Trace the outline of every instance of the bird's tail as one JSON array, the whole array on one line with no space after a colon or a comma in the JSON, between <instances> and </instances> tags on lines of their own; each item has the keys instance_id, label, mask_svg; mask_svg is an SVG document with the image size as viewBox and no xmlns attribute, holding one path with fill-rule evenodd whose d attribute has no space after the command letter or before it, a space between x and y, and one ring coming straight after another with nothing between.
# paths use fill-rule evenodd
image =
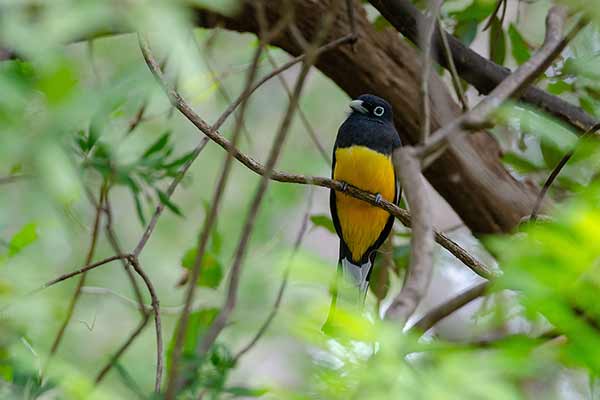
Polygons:
<instances>
[{"instance_id":1,"label":"bird's tail","mask_svg":"<svg viewBox=\"0 0 600 400\"><path fill-rule=\"evenodd\" d=\"M373 265L372 261L370 260L361 265L357 265L345 258L341 260L342 274L345 286L352 286L357 288L361 304L364 303L365 298L368 290L370 273Z\"/></svg>"},{"instance_id":2,"label":"bird's tail","mask_svg":"<svg viewBox=\"0 0 600 400\"><path fill-rule=\"evenodd\" d=\"M336 325L335 320L336 309L339 296L346 305L356 309L361 313L364 304L369 285L370 272L372 268L373 264L371 260L359 266L344 258L340 262L338 266L338 270L332 291L332 298L328 316L326 321L322 328L323 332L327 334L333 333Z\"/></svg>"}]
</instances>

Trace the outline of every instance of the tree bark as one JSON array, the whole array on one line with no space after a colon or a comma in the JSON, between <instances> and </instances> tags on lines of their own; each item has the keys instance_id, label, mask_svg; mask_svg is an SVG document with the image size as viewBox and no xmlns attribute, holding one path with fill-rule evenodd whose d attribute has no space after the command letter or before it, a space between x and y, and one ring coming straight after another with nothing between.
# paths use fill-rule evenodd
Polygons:
<instances>
[{"instance_id":1,"label":"tree bark","mask_svg":"<svg viewBox=\"0 0 600 400\"><path fill-rule=\"evenodd\" d=\"M538 191L537 187L515 180L502 164L500 159L501 151L496 141L487 132L479 132L466 136L454 138L443 155L425 171L425 175L432 185L447 201L475 234L507 232L513 229L523 218L531 213ZM415 143L419 137L420 127L420 93L421 59L416 50L392 29L376 30L368 20L360 1L354 0L358 40L354 46L343 46L321 55L316 66L352 98L364 93L373 93L386 99L393 105L395 123L404 143ZM430 84L431 119L432 132L460 115L461 110L449 93L448 89L438 76L432 76ZM246 3L237 17L223 17L200 10L196 12L197 24L206 27L222 26L235 31L258 33L255 4ZM322 15L328 11L330 1L318 0L294 0L293 4L294 22L308 40L319 30ZM346 10L342 8L337 13L337 18L327 40L333 40L349 33L350 25ZM302 53L302 49L289 32L285 31L272 43L295 56ZM269 24L274 25L281 17L286 0L270 0L265 3Z\"/></svg>"}]
</instances>

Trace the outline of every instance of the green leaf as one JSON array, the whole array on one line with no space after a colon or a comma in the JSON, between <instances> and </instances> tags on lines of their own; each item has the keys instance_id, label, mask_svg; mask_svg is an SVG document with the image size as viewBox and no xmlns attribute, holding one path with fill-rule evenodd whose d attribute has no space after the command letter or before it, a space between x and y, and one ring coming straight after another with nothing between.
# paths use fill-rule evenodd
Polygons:
<instances>
[{"instance_id":1,"label":"green leaf","mask_svg":"<svg viewBox=\"0 0 600 400\"><path fill-rule=\"evenodd\" d=\"M477 21L473 20L465 20L467 21L462 21L457 24L454 30L454 34L465 46L469 46L474 40L477 34L478 30L478 25Z\"/></svg>"},{"instance_id":2,"label":"green leaf","mask_svg":"<svg viewBox=\"0 0 600 400\"><path fill-rule=\"evenodd\" d=\"M205 360L196 358L196 348L204 333L212 323L220 311L218 308L208 308L196 311L190 314L188 325L185 336L183 348L183 355L188 361L199 365ZM176 330L171 338L167 352L167 368L170 369L170 361L175 342Z\"/></svg>"},{"instance_id":3,"label":"green leaf","mask_svg":"<svg viewBox=\"0 0 600 400\"><path fill-rule=\"evenodd\" d=\"M159 139L149 146L142 156L142 158L147 158L151 155L160 151L168 144L171 133L172 132L168 131L159 137Z\"/></svg>"},{"instance_id":4,"label":"green leaf","mask_svg":"<svg viewBox=\"0 0 600 400\"><path fill-rule=\"evenodd\" d=\"M220 343L217 343L212 346L210 353L210 360L214 367L221 372L224 372L234 367L235 365L235 359L231 353L228 347Z\"/></svg>"},{"instance_id":5,"label":"green leaf","mask_svg":"<svg viewBox=\"0 0 600 400\"><path fill-rule=\"evenodd\" d=\"M496 4L496 0L474 0L469 6L464 9L460 11L449 13L457 22L462 22L470 20L478 23L486 19L491 15L495 8Z\"/></svg>"},{"instance_id":6,"label":"green leaf","mask_svg":"<svg viewBox=\"0 0 600 400\"><path fill-rule=\"evenodd\" d=\"M511 44L511 52L513 57L519 66L530 59L531 55L529 48L523 37L517 29L515 25L511 23L508 30L508 34Z\"/></svg>"},{"instance_id":7,"label":"green leaf","mask_svg":"<svg viewBox=\"0 0 600 400\"><path fill-rule=\"evenodd\" d=\"M561 79L554 82L552 82L547 85L547 91L555 95L559 95L563 94L567 92L574 92L575 89L573 84L568 83Z\"/></svg>"},{"instance_id":8,"label":"green leaf","mask_svg":"<svg viewBox=\"0 0 600 400\"><path fill-rule=\"evenodd\" d=\"M176 214L182 217L183 217L183 214L177 205L176 205L172 202L167 194L162 191L156 188L156 192L162 204L163 204L170 210Z\"/></svg>"},{"instance_id":9,"label":"green leaf","mask_svg":"<svg viewBox=\"0 0 600 400\"><path fill-rule=\"evenodd\" d=\"M120 362L114 363L114 367L122 381L125 386L134 393L140 398L144 399L146 396L144 392L137 383L134 379Z\"/></svg>"},{"instance_id":10,"label":"green leaf","mask_svg":"<svg viewBox=\"0 0 600 400\"><path fill-rule=\"evenodd\" d=\"M506 54L506 40L503 29L501 21L498 17L493 17L491 24L491 28L489 37L490 55L490 59L499 65L503 65L505 60Z\"/></svg>"},{"instance_id":11,"label":"green leaf","mask_svg":"<svg viewBox=\"0 0 600 400\"><path fill-rule=\"evenodd\" d=\"M174 161L162 165L162 168L169 169L176 169L178 168L187 162L191 159L192 159L194 151L192 151L185 154L179 158L174 160Z\"/></svg>"},{"instance_id":12,"label":"green leaf","mask_svg":"<svg viewBox=\"0 0 600 400\"><path fill-rule=\"evenodd\" d=\"M310 216L310 220L315 226L324 228L328 230L328 231L332 233L336 233L335 228L333 222L329 216L322 214L316 214Z\"/></svg>"},{"instance_id":13,"label":"green leaf","mask_svg":"<svg viewBox=\"0 0 600 400\"><path fill-rule=\"evenodd\" d=\"M509 165L513 168L520 173L529 173L542 171L546 169L545 166L536 164L530 160L519 154L512 152L508 152L503 155L502 160L504 163Z\"/></svg>"},{"instance_id":14,"label":"green leaf","mask_svg":"<svg viewBox=\"0 0 600 400\"><path fill-rule=\"evenodd\" d=\"M410 244L406 243L408 244L403 244L398 246L394 246L393 251L393 255L394 263L396 267L396 272L398 275L402 271L407 269L409 264L410 256Z\"/></svg>"},{"instance_id":15,"label":"green leaf","mask_svg":"<svg viewBox=\"0 0 600 400\"><path fill-rule=\"evenodd\" d=\"M196 284L201 287L217 288L221 282L223 277L223 267L216 255L210 251L206 251L203 257L200 278ZM194 247L186 251L181 261L182 267L190 270L193 268L198 248Z\"/></svg>"},{"instance_id":16,"label":"green leaf","mask_svg":"<svg viewBox=\"0 0 600 400\"><path fill-rule=\"evenodd\" d=\"M144 227L147 224L143 208L143 205L139 197L140 196L140 192L133 189L131 189L132 193L132 197L133 197L137 215L139 220Z\"/></svg>"},{"instance_id":17,"label":"green leaf","mask_svg":"<svg viewBox=\"0 0 600 400\"><path fill-rule=\"evenodd\" d=\"M566 153L563 152L549 141L542 138L540 142L540 147L542 154L544 160L547 167L551 169L554 169L565 155Z\"/></svg>"},{"instance_id":18,"label":"green leaf","mask_svg":"<svg viewBox=\"0 0 600 400\"><path fill-rule=\"evenodd\" d=\"M19 231L13 236L8 245L8 257L13 257L19 253L28 246L37 240L37 225L34 223L28 223L22 227L20 231Z\"/></svg>"}]
</instances>

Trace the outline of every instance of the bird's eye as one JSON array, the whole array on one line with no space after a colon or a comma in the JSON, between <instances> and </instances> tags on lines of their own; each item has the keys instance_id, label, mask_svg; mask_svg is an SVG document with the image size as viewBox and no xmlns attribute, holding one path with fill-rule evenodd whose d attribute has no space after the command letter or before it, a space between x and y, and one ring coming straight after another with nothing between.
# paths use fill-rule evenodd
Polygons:
<instances>
[{"instance_id":1,"label":"bird's eye","mask_svg":"<svg viewBox=\"0 0 600 400\"><path fill-rule=\"evenodd\" d=\"M376 106L373 111L374 115L379 117L383 115L385 110L384 109L382 106Z\"/></svg>"}]
</instances>

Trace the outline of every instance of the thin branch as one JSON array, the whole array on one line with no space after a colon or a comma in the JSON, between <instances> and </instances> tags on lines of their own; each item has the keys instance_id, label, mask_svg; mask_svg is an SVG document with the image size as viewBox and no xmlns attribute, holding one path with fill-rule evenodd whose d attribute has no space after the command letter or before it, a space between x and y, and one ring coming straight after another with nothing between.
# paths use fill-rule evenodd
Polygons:
<instances>
[{"instance_id":1,"label":"thin branch","mask_svg":"<svg viewBox=\"0 0 600 400\"><path fill-rule=\"evenodd\" d=\"M109 190L106 191L104 211L106 216L105 232L109 242L115 254L123 254L123 252L116 234L114 230L112 208L109 196ZM143 306L144 302L141 291L133 273L126 259L121 259L122 265L127 275L132 287L143 318L146 313L146 311Z\"/></svg>"},{"instance_id":2,"label":"thin branch","mask_svg":"<svg viewBox=\"0 0 600 400\"><path fill-rule=\"evenodd\" d=\"M565 7L555 6L548 12L545 42L535 55L528 61L522 65L499 85L474 108L453 121L433 134L427 144L418 150L418 155L422 158L435 154L439 154L446 144L449 136L455 134L463 132L467 129L481 128L487 124L493 112L504 102L513 96L517 96L520 91L527 86L548 68L577 32L585 25L580 21L564 39L562 35L563 28L567 12ZM432 162L431 157L427 162Z\"/></svg>"},{"instance_id":3,"label":"thin branch","mask_svg":"<svg viewBox=\"0 0 600 400\"><path fill-rule=\"evenodd\" d=\"M331 166L331 159L329 155L320 141L316 132L305 113L303 111L301 107L299 107L297 112L306 130L314 144L317 149L327 164ZM291 90L282 75L283 74L278 74L277 76L288 97L288 101L291 98L292 94ZM267 49L266 53L267 57L273 68L277 69L278 67L276 62L269 51Z\"/></svg>"},{"instance_id":4,"label":"thin branch","mask_svg":"<svg viewBox=\"0 0 600 400\"><path fill-rule=\"evenodd\" d=\"M429 97L429 82L431 74L432 64L432 47L433 35L435 31L442 3L442 0L429 0L429 7L431 19L426 26L421 27L422 66L423 69L421 79L422 124L421 125L421 143L425 143L430 133L431 127L431 120L430 109L431 105Z\"/></svg>"},{"instance_id":5,"label":"thin branch","mask_svg":"<svg viewBox=\"0 0 600 400\"><path fill-rule=\"evenodd\" d=\"M302 54L281 65L279 68L275 69L260 79L252 86L243 92L221 115L212 126L212 131L217 131L238 106L245 99L255 92L259 87L272 78L285 71L304 60L306 54ZM351 34L348 34L329 43L316 50L317 56L320 54L336 48L341 45L355 41L355 36ZM176 93L168 93L172 100L177 102L177 97L181 97Z\"/></svg>"},{"instance_id":6,"label":"thin branch","mask_svg":"<svg viewBox=\"0 0 600 400\"><path fill-rule=\"evenodd\" d=\"M431 279L433 268L433 251L434 239L431 207L421 170L421 166L412 147L404 147L395 151L394 162L396 173L399 177L410 209L413 216L413 221L411 241L410 261L404 284L399 294L395 297L390 306L386 311L385 317L399 320L401 324L405 324L416 308L426 293Z\"/></svg>"},{"instance_id":7,"label":"thin branch","mask_svg":"<svg viewBox=\"0 0 600 400\"><path fill-rule=\"evenodd\" d=\"M44 370L47 368L52 357L57 351L64 336L65 331L73 315L77 303L81 293L81 287L83 287L85 283L87 269L84 268L84 270L80 272L81 276L78 282L74 293L71 299L68 307L66 316L61 325L52 345ZM91 236L90 243L84 264L89 265L93 259L96 247L102 211L107 187L104 181L100 190L99 201L95 208L95 213ZM69 276L66 278L57 280L55 283L68 278ZM50 286L45 284L44 288Z\"/></svg>"},{"instance_id":8,"label":"thin branch","mask_svg":"<svg viewBox=\"0 0 600 400\"><path fill-rule=\"evenodd\" d=\"M151 297L151 301L155 323L156 336L157 358L155 388L155 393L160 393L163 369L163 346L161 321L159 301L152 283L141 267L136 255L130 255L128 259L134 269L140 276L146 285Z\"/></svg>"},{"instance_id":9,"label":"thin branch","mask_svg":"<svg viewBox=\"0 0 600 400\"><path fill-rule=\"evenodd\" d=\"M147 325L150 319L150 313L144 313L143 317L138 325L125 341L110 359L106 365L102 368L96 377L95 382L97 384L101 383L108 373L116 363L118 360L132 344L141 333Z\"/></svg>"},{"instance_id":10,"label":"thin branch","mask_svg":"<svg viewBox=\"0 0 600 400\"><path fill-rule=\"evenodd\" d=\"M209 53L211 49L210 43L220 30L216 28L213 34L209 38L204 46L204 51L200 51L202 57L205 65L210 75L212 80L216 83L217 89L222 98L228 103L232 103L232 99L224 85L221 77L217 73L212 66L210 59ZM242 123L242 132L249 144L252 144L252 137L249 132L246 126L244 120ZM199 49L202 47L198 41L195 34L193 32L192 34L194 42Z\"/></svg>"},{"instance_id":11,"label":"thin branch","mask_svg":"<svg viewBox=\"0 0 600 400\"><path fill-rule=\"evenodd\" d=\"M234 357L235 362L239 361L239 359L254 347L266 332L279 310L288 281L293 261L308 227L309 216L312 203L312 190L309 196L309 199L307 209L304 215L300 230L298 232L290 258L284 272L282 281L280 286L273 306L269 314L264 322L261 326L256 334Z\"/></svg>"},{"instance_id":12,"label":"thin branch","mask_svg":"<svg viewBox=\"0 0 600 400\"><path fill-rule=\"evenodd\" d=\"M489 282L483 282L461 293L428 311L423 317L408 329L409 332L414 331L426 332L441 320L458 310L472 301L484 295L489 286Z\"/></svg>"},{"instance_id":13,"label":"thin branch","mask_svg":"<svg viewBox=\"0 0 600 400\"><path fill-rule=\"evenodd\" d=\"M453 55L448 42L447 35L441 35L444 52L448 67L451 77L452 84L456 94L461 104L463 111L465 112L469 110L468 100L463 89L460 78L457 71L456 66ZM443 28L441 18L438 17L438 29L443 32Z\"/></svg>"},{"instance_id":14,"label":"thin branch","mask_svg":"<svg viewBox=\"0 0 600 400\"><path fill-rule=\"evenodd\" d=\"M173 180L166 191L166 197L170 198L190 167L205 147L208 141L208 137L203 137L200 142L194 150L190 158L182 167L175 178ZM166 205L160 200L149 223L140 240L133 251L132 254L137 257L141 253L152 233Z\"/></svg>"},{"instance_id":15,"label":"thin branch","mask_svg":"<svg viewBox=\"0 0 600 400\"><path fill-rule=\"evenodd\" d=\"M554 182L562 170L566 165L573 155L575 150L569 152L560 160L546 180L538 196L530 217L530 221L536 221L540 209L547 192ZM600 129L600 122L598 124L586 131L584 135L579 139L579 143L586 138L589 134L594 133Z\"/></svg>"},{"instance_id":16,"label":"thin branch","mask_svg":"<svg viewBox=\"0 0 600 400\"><path fill-rule=\"evenodd\" d=\"M85 266L77 270L60 276L46 283L39 288L29 293L34 294L49 287L73 277L78 275L83 274L91 270L116 260L123 259L127 259L130 255L114 255L99 261Z\"/></svg>"},{"instance_id":17,"label":"thin branch","mask_svg":"<svg viewBox=\"0 0 600 400\"><path fill-rule=\"evenodd\" d=\"M484 31L488 30L491 26L493 21L497 16L498 12L499 12L501 7L503 6L503 11L502 15L500 19L501 23L504 19L506 10L506 1L504 0L497 0L496 6L495 7L492 13L488 19L482 31Z\"/></svg>"},{"instance_id":18,"label":"thin branch","mask_svg":"<svg viewBox=\"0 0 600 400\"><path fill-rule=\"evenodd\" d=\"M563 156L559 162L552 171L546 180L537 198L535 203L531 214L529 220L533 222L537 221L538 214L542 204L547 192L554 182L562 170L568 162L572 157L574 153L573 151L569 151L565 156Z\"/></svg>"}]
</instances>

